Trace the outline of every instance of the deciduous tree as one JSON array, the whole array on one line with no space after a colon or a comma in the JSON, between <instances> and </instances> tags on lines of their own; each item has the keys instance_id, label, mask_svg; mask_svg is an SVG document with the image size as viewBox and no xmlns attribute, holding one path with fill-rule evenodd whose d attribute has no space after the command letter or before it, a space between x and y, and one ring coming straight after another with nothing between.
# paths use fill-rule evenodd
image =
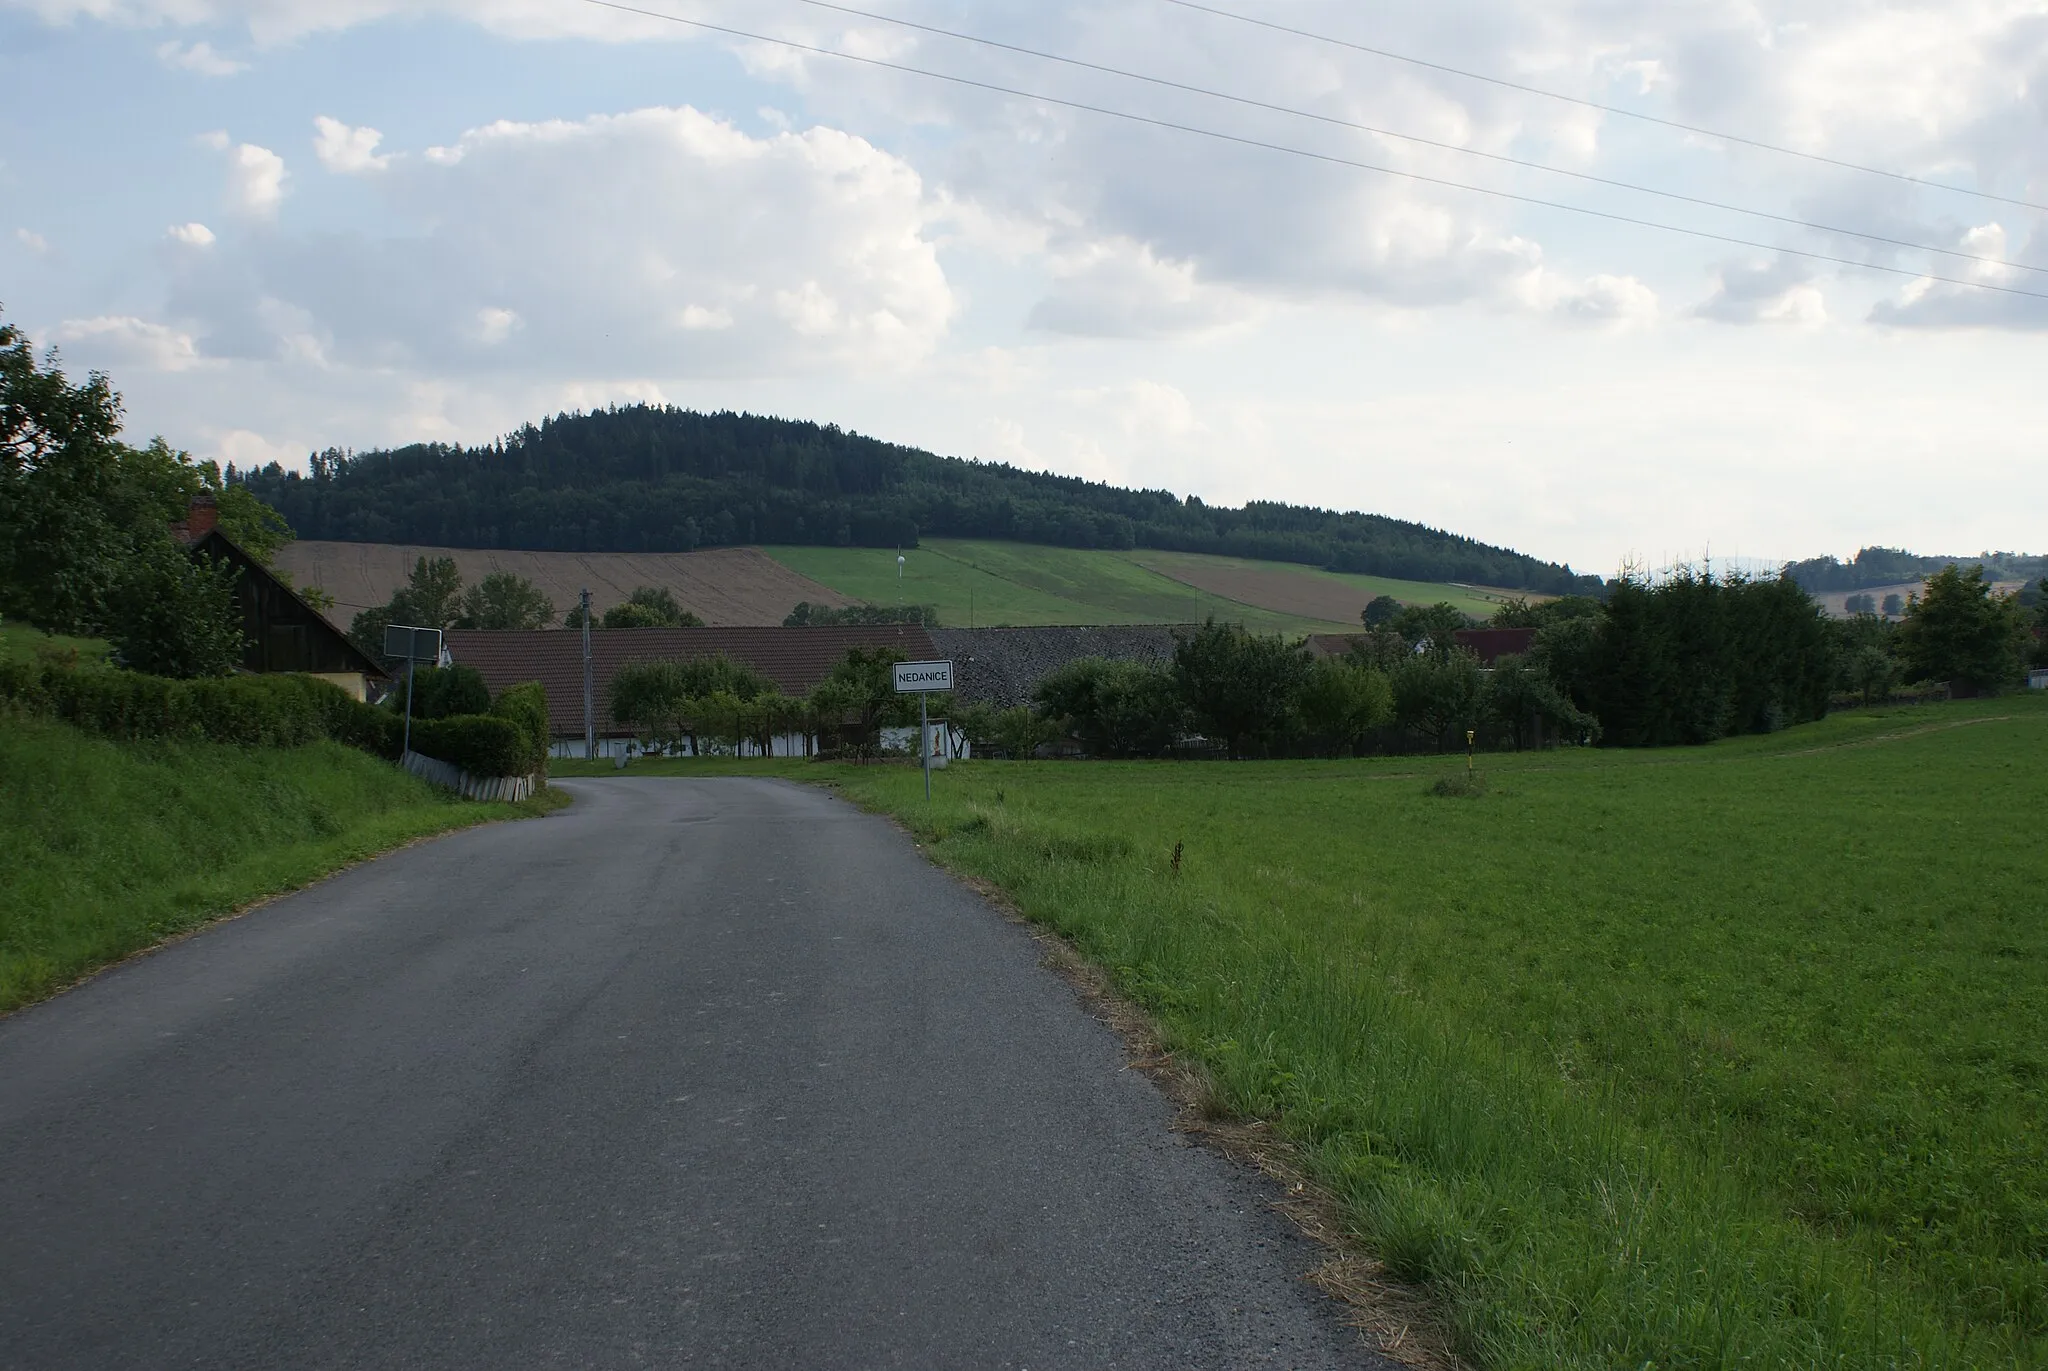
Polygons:
<instances>
[{"instance_id":1,"label":"deciduous tree","mask_svg":"<svg viewBox=\"0 0 2048 1371\"><path fill-rule=\"evenodd\" d=\"M551 600L529 580L514 573L501 571L489 574L462 595L452 627L489 630L542 629L555 619L555 609Z\"/></svg>"},{"instance_id":2,"label":"deciduous tree","mask_svg":"<svg viewBox=\"0 0 2048 1371\"><path fill-rule=\"evenodd\" d=\"M1176 644L1173 675L1196 726L1211 737L1223 740L1231 757L1242 757L1250 743L1268 741L1285 730L1310 664L1304 651L1276 636L1253 635L1236 624L1219 624L1212 619Z\"/></svg>"},{"instance_id":3,"label":"deciduous tree","mask_svg":"<svg viewBox=\"0 0 2048 1371\"><path fill-rule=\"evenodd\" d=\"M1394 713L1392 689L1385 673L1359 659L1348 656L1341 658L1324 658L1312 663L1300 692L1298 707L1304 726L1334 754L1345 749L1357 751L1366 735L1392 721Z\"/></svg>"}]
</instances>

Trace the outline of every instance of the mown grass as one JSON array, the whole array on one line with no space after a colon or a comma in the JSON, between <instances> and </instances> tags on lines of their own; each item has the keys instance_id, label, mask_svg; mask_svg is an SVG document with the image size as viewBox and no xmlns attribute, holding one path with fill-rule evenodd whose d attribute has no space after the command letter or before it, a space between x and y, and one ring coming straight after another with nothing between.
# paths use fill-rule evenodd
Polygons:
<instances>
[{"instance_id":1,"label":"mown grass","mask_svg":"<svg viewBox=\"0 0 2048 1371\"><path fill-rule=\"evenodd\" d=\"M910 768L797 767L908 823L940 862L994 883L1100 963L1216 1081L1219 1108L1274 1120L1339 1199L1355 1232L1399 1274L1436 1290L1465 1353L1484 1367L1968 1367L2048 1365L2048 853L2048 700L2022 698L1839 715L1809 728L1687 751L1489 756L1483 795L1449 798L1429 793L1463 758L1354 763L970 763L944 772L929 807Z\"/></svg>"},{"instance_id":2,"label":"mown grass","mask_svg":"<svg viewBox=\"0 0 2048 1371\"><path fill-rule=\"evenodd\" d=\"M539 813L564 801L557 793L522 806L477 804L452 798L379 759L328 741L292 749L249 749L211 744L110 742L60 723L0 716L0 1013L53 993L91 971L259 899L301 887L345 865L417 838L489 820Z\"/></svg>"},{"instance_id":3,"label":"mown grass","mask_svg":"<svg viewBox=\"0 0 2048 1371\"><path fill-rule=\"evenodd\" d=\"M1356 620L1328 621L1273 612L1194 588L1139 563L1164 554L1062 548L986 540L928 539L907 552L900 594L904 603L937 605L943 626L1003 626L1199 622L1209 617L1243 623L1256 631L1292 634L1356 630ZM899 600L894 550L773 546L762 550L788 568L848 595L886 606ZM1360 582L1360 608L1383 588L1403 599L1469 601L1475 613L1491 612L1481 599L1460 587L1343 576L1344 582ZM1180 563L1212 562L1229 567L1249 566L1315 577L1331 576L1312 568L1170 553Z\"/></svg>"}]
</instances>

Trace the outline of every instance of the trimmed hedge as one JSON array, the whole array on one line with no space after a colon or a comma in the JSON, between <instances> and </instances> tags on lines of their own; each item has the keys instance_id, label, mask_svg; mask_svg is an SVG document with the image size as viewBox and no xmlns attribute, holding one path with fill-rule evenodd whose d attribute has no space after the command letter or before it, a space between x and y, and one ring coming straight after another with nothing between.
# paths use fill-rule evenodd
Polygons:
<instances>
[{"instance_id":1,"label":"trimmed hedge","mask_svg":"<svg viewBox=\"0 0 2048 1371\"><path fill-rule=\"evenodd\" d=\"M398 758L405 738L403 717L356 700L334 684L308 676L272 675L176 680L111 668L81 670L50 663L0 662L0 702L27 713L57 718L94 733L123 739L166 738L258 747L293 747L325 737L390 760ZM482 777L532 774L544 770L550 734L545 696L538 682L509 687L491 706L492 713L412 720L413 750Z\"/></svg>"},{"instance_id":2,"label":"trimmed hedge","mask_svg":"<svg viewBox=\"0 0 2048 1371\"><path fill-rule=\"evenodd\" d=\"M476 777L524 776L536 770L528 734L512 720L486 715L464 715L438 719L413 719L411 738L413 751L454 765Z\"/></svg>"},{"instance_id":3,"label":"trimmed hedge","mask_svg":"<svg viewBox=\"0 0 2048 1371\"><path fill-rule=\"evenodd\" d=\"M397 758L400 740L401 722L355 699L332 683L296 675L250 676L178 680L112 668L77 670L52 663L0 663L0 700L26 712L54 717L95 733L118 738L169 738L250 746L291 747L328 737L382 757Z\"/></svg>"}]
</instances>

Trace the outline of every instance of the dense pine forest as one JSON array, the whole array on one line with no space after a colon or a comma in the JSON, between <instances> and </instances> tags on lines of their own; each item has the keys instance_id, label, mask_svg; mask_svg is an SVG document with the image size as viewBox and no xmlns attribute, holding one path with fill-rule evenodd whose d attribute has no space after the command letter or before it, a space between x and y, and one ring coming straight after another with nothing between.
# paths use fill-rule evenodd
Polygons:
<instances>
[{"instance_id":1,"label":"dense pine forest","mask_svg":"<svg viewBox=\"0 0 2048 1371\"><path fill-rule=\"evenodd\" d=\"M1224 554L1420 580L1452 580L1552 594L1597 589L1599 578L1424 526L1374 515L1262 502L1226 509L1163 491L1143 491L932 454L809 422L638 405L555 417L484 446L418 444L389 451L315 453L307 475L273 465L235 475L306 538L537 550L640 552L758 543L907 547L923 536L992 538L1082 548L1145 548Z\"/></svg>"}]
</instances>

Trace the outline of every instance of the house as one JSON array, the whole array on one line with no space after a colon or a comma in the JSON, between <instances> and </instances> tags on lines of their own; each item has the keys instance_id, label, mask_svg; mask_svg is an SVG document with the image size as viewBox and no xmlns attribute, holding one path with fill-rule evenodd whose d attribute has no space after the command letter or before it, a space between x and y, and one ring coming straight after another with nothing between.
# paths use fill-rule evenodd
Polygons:
<instances>
[{"instance_id":1,"label":"house","mask_svg":"<svg viewBox=\"0 0 2048 1371\"><path fill-rule=\"evenodd\" d=\"M679 660L724 655L762 673L786 696L802 696L821 683L850 648L891 648L914 660L937 656L928 630L915 626L864 627L744 627L596 629L590 630L595 734L599 740L628 738L634 732L611 718L608 706L611 682L622 666L634 661ZM478 670L493 694L512 684L539 680L546 693L552 732L557 740L584 739L582 632L571 630L456 630L448 631L445 641L451 662Z\"/></svg>"},{"instance_id":2,"label":"house","mask_svg":"<svg viewBox=\"0 0 2048 1371\"><path fill-rule=\"evenodd\" d=\"M186 519L172 524L172 533L194 556L204 556L237 569L235 592L241 611L244 651L240 669L252 673L304 673L332 682L359 700L366 699L371 683L390 680L382 665L365 654L297 592L217 527L218 508L213 495L203 493L192 498Z\"/></svg>"}]
</instances>

